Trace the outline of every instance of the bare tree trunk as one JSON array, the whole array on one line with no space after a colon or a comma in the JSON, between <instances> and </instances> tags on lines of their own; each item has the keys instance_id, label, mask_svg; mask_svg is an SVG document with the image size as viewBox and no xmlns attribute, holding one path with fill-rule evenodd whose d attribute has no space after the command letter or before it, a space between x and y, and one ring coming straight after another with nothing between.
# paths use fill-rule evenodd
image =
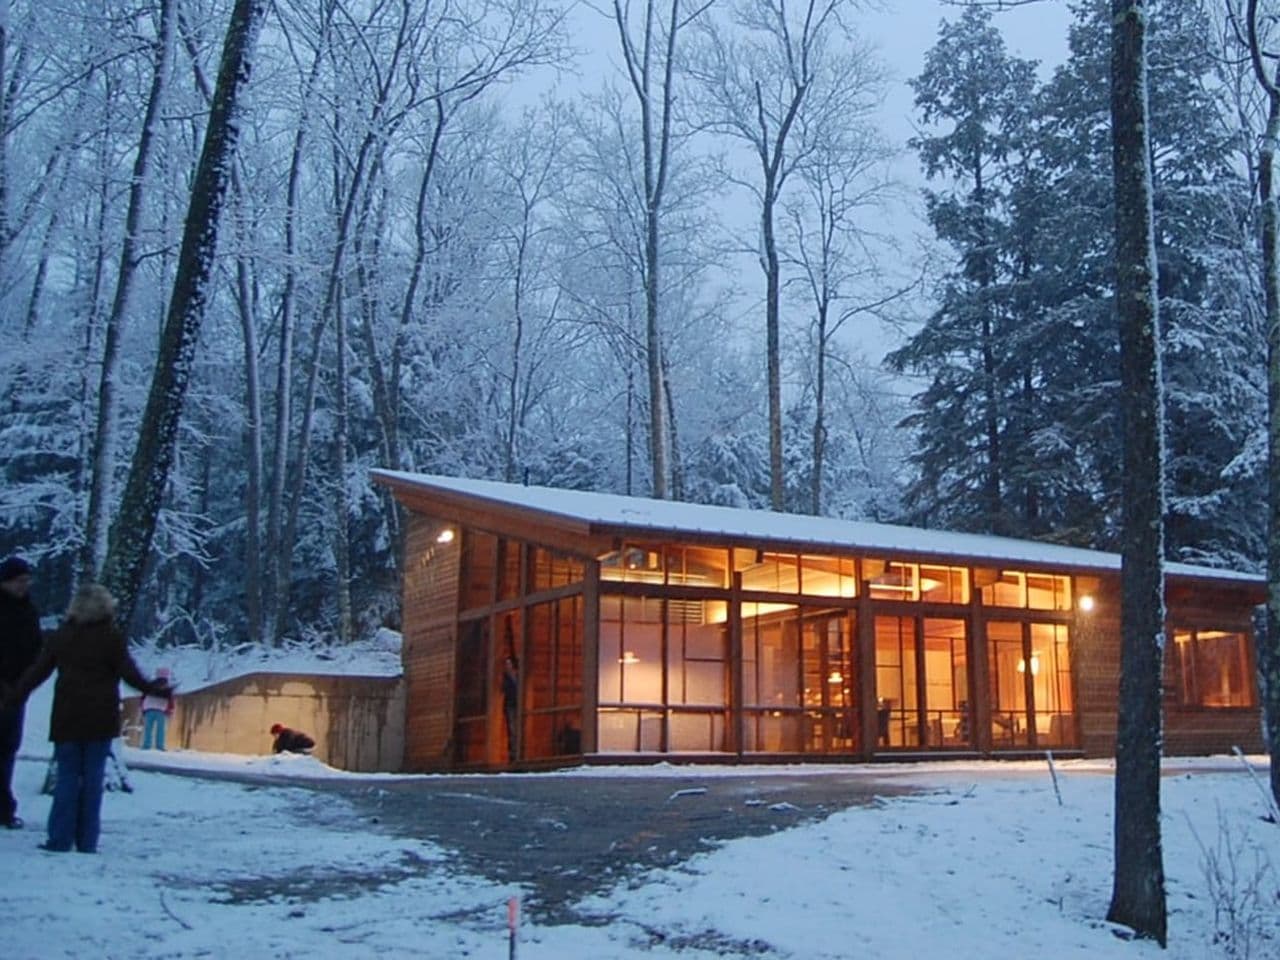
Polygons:
<instances>
[{"instance_id":1,"label":"bare tree trunk","mask_svg":"<svg viewBox=\"0 0 1280 960\"><path fill-rule=\"evenodd\" d=\"M63 208L62 203L70 171L70 164L64 164L63 171L53 195L52 210L41 239L40 252L28 300L23 328L24 336L29 336L37 325L49 268L54 239L58 234L62 221Z\"/></svg>"},{"instance_id":2,"label":"bare tree trunk","mask_svg":"<svg viewBox=\"0 0 1280 960\"><path fill-rule=\"evenodd\" d=\"M814 515L821 515L822 507L824 462L827 434L825 422L826 359L827 349L827 325L829 305L826 301L824 292L818 306L816 371L815 382L815 412L812 432L811 495L810 513Z\"/></svg>"},{"instance_id":3,"label":"bare tree trunk","mask_svg":"<svg viewBox=\"0 0 1280 960\"><path fill-rule=\"evenodd\" d=\"M521 351L523 346L524 327L523 300L526 256L529 240L529 221L531 212L526 204L517 245L516 269L514 278L513 317L515 326L512 345L512 353L508 392L508 414L504 439L504 479L508 482L513 482L515 474L517 428L520 420L519 411L519 388Z\"/></svg>"},{"instance_id":4,"label":"bare tree trunk","mask_svg":"<svg viewBox=\"0 0 1280 960\"><path fill-rule=\"evenodd\" d=\"M7 56L9 39L10 0L0 0L0 257L7 250L10 228L8 211L9 203L8 168L8 133L10 125L10 102L8 94L8 72L9 66Z\"/></svg>"},{"instance_id":5,"label":"bare tree trunk","mask_svg":"<svg viewBox=\"0 0 1280 960\"><path fill-rule=\"evenodd\" d=\"M783 426L781 386L780 339L780 268L774 231L774 208L776 199L766 166L766 182L761 214L763 245L762 263L766 278L766 339L770 480L770 508L781 512L785 507L785 486L783 452Z\"/></svg>"},{"instance_id":6,"label":"bare tree trunk","mask_svg":"<svg viewBox=\"0 0 1280 960\"><path fill-rule=\"evenodd\" d=\"M644 27L638 48L629 31L626 12L619 0L614 0L614 15L629 80L636 97L640 113L642 143L645 234L644 250L645 330L649 399L649 440L652 475L652 496L663 500L668 497L668 458L661 353L661 220L670 163L674 99L673 84L676 41L681 24L678 0L672 0L664 38L657 22L657 0L646 0ZM663 45L659 77L655 76L654 56L658 45Z\"/></svg>"},{"instance_id":7,"label":"bare tree trunk","mask_svg":"<svg viewBox=\"0 0 1280 960\"><path fill-rule=\"evenodd\" d=\"M1280 219L1275 192L1275 159L1280 140L1280 66L1268 77L1258 30L1258 0L1249 0L1247 8L1248 39L1255 76L1268 98L1268 117L1260 147L1258 182L1261 210L1260 250L1265 303L1268 358L1268 590L1264 633L1259 638L1257 656L1266 735L1270 756L1270 783L1274 800L1280 805L1280 270L1277 233Z\"/></svg>"},{"instance_id":8,"label":"bare tree trunk","mask_svg":"<svg viewBox=\"0 0 1280 960\"><path fill-rule=\"evenodd\" d=\"M175 0L160 0L159 18L154 48L154 72L133 168L116 287L111 310L106 319L95 432L85 538L80 566L89 575L96 574L107 553L109 519L111 512L111 484L116 458L116 386L121 336L138 262L137 248L153 142L158 132L170 65L175 24Z\"/></svg>"},{"instance_id":9,"label":"bare tree trunk","mask_svg":"<svg viewBox=\"0 0 1280 960\"><path fill-rule=\"evenodd\" d=\"M684 469L681 456L674 398L671 387L670 368L664 351L663 358L663 389L667 411L667 419L669 426L671 457L671 492L674 499L683 500L685 493Z\"/></svg>"},{"instance_id":10,"label":"bare tree trunk","mask_svg":"<svg viewBox=\"0 0 1280 960\"><path fill-rule=\"evenodd\" d=\"M267 0L236 0L227 30L213 103L200 160L195 174L174 285L152 383L119 513L112 527L102 579L118 600L118 620L126 624L131 621L168 477L206 301L215 252L221 210L240 133L236 111L239 95L248 82L252 53L267 10Z\"/></svg>"},{"instance_id":11,"label":"bare tree trunk","mask_svg":"<svg viewBox=\"0 0 1280 960\"><path fill-rule=\"evenodd\" d=\"M339 641L347 645L355 638L350 587L351 577L349 526L350 507L347 492L348 446L348 414L346 313L343 304L343 299L340 295L335 308L336 336L334 475L332 483L334 500L334 545Z\"/></svg>"},{"instance_id":12,"label":"bare tree trunk","mask_svg":"<svg viewBox=\"0 0 1280 960\"><path fill-rule=\"evenodd\" d=\"M260 533L263 460L262 431L263 424L259 366L257 318L258 300L247 250L247 234L241 217L241 250L236 259L236 299L241 322L245 364L245 387L246 421L244 429L244 441L247 464L246 488L244 505L246 526L244 576L246 603L247 637L252 644L262 641L263 579Z\"/></svg>"},{"instance_id":13,"label":"bare tree trunk","mask_svg":"<svg viewBox=\"0 0 1280 960\"><path fill-rule=\"evenodd\" d=\"M1144 0L1112 0L1112 49L1111 102L1115 204L1116 309L1120 329L1122 400L1124 439L1122 586L1121 614L1122 642L1115 789L1115 873L1108 920L1134 928L1138 935L1166 944L1166 904L1160 821L1161 695L1164 635L1163 550L1163 447L1158 304L1154 242L1145 55L1146 12Z\"/></svg>"}]
</instances>

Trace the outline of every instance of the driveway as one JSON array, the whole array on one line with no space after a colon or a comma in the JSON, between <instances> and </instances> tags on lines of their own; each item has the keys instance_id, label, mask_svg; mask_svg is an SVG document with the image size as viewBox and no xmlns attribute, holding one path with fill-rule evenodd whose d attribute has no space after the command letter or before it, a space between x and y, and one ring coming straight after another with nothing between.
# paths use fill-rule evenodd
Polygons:
<instances>
[{"instance_id":1,"label":"driveway","mask_svg":"<svg viewBox=\"0 0 1280 960\"><path fill-rule=\"evenodd\" d=\"M919 788L890 777L825 770L767 773L718 770L706 776L664 770L651 776L638 767L612 775L602 771L512 775L445 775L371 781L311 780L218 771L186 770L134 761L134 768L241 782L256 788L302 788L312 795L297 807L297 816L341 830L379 830L399 836L430 841L450 851L453 866L500 883L520 884L527 889L522 908L541 924L583 923L573 907L578 900L651 869L674 866L727 840L767 834L825 818L844 808L877 803L877 798L919 792ZM357 887L439 870L439 865L407 857L391 876L352 875L299 878L286 891L278 878L246 878L222 885L230 900L257 900L278 895L317 897L343 893L344 885ZM350 804L331 804L332 795L343 796Z\"/></svg>"},{"instance_id":2,"label":"driveway","mask_svg":"<svg viewBox=\"0 0 1280 960\"><path fill-rule=\"evenodd\" d=\"M347 797L364 818L398 835L429 840L452 851L461 867L495 881L527 886L525 908L541 923L582 922L571 910L574 902L645 870L677 864L728 839L766 834L824 818L846 807L874 804L877 797L912 792L910 788L869 776L831 773L762 775L648 776L630 770L621 776L584 775L442 776L359 787L327 786Z\"/></svg>"}]
</instances>

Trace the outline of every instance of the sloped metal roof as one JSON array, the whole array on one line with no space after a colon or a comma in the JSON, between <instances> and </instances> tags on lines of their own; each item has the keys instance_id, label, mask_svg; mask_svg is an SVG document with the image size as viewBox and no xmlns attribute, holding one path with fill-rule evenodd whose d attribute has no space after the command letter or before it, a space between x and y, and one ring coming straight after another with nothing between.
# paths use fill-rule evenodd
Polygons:
<instances>
[{"instance_id":1,"label":"sloped metal roof","mask_svg":"<svg viewBox=\"0 0 1280 960\"><path fill-rule=\"evenodd\" d=\"M653 499L605 493L523 485L486 480L375 469L374 477L429 495L434 492L461 495L482 504L519 509L541 515L548 523L559 519L587 525L601 533L627 531L664 537L689 534L726 540L772 541L781 544L876 554L963 557L966 561L989 560L994 565L1107 572L1119 572L1122 563L1119 554L1023 539L925 529L897 525ZM1166 563L1167 575L1262 585L1266 581L1259 575L1179 563Z\"/></svg>"}]
</instances>

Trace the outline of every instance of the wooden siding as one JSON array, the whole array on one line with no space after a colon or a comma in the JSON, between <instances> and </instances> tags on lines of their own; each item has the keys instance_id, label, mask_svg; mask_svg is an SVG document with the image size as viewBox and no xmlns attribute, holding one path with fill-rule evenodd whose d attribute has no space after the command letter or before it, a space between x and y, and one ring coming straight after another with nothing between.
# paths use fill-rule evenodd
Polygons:
<instances>
[{"instance_id":1,"label":"wooden siding","mask_svg":"<svg viewBox=\"0 0 1280 960\"><path fill-rule=\"evenodd\" d=\"M1072 633L1082 750L1087 757L1114 757L1118 719L1121 636L1119 578L1104 578L1096 595L1097 606L1093 612L1079 614ZM1164 754L1169 756L1226 753L1235 745L1247 752L1264 751L1258 707L1233 709L1187 708L1178 705L1166 684L1164 711ZM1255 589L1227 590L1181 583L1169 588L1166 619L1170 627L1196 623L1253 633L1248 617Z\"/></svg>"},{"instance_id":2,"label":"wooden siding","mask_svg":"<svg viewBox=\"0 0 1280 960\"><path fill-rule=\"evenodd\" d=\"M461 536L444 545L435 541L442 524L411 512L406 541L403 592L403 659L406 690L404 768L410 771L437 769L450 760L454 702L454 674L459 565Z\"/></svg>"}]
</instances>

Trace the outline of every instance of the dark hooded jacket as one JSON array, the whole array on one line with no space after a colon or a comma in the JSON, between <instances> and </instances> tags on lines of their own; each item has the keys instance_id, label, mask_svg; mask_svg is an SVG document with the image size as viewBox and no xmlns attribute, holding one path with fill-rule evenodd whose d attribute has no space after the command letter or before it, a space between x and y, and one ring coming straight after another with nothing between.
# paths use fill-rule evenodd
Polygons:
<instances>
[{"instance_id":1,"label":"dark hooded jacket","mask_svg":"<svg viewBox=\"0 0 1280 960\"><path fill-rule=\"evenodd\" d=\"M38 656L42 641L38 611L28 597L17 598L0 589L0 696L6 690L13 687Z\"/></svg>"},{"instance_id":2,"label":"dark hooded jacket","mask_svg":"<svg viewBox=\"0 0 1280 960\"><path fill-rule=\"evenodd\" d=\"M168 694L168 685L146 679L129 653L125 638L113 623L114 603L105 588L94 586L78 591L62 626L49 637L36 660L18 682L15 695L20 701L57 670L50 727L50 740L54 742L104 740L118 736L121 728L119 690L120 679L144 693Z\"/></svg>"},{"instance_id":3,"label":"dark hooded jacket","mask_svg":"<svg viewBox=\"0 0 1280 960\"><path fill-rule=\"evenodd\" d=\"M284 752L303 753L311 749L315 746L314 740L304 733L285 727L276 735L273 745L273 752L278 754Z\"/></svg>"}]
</instances>

